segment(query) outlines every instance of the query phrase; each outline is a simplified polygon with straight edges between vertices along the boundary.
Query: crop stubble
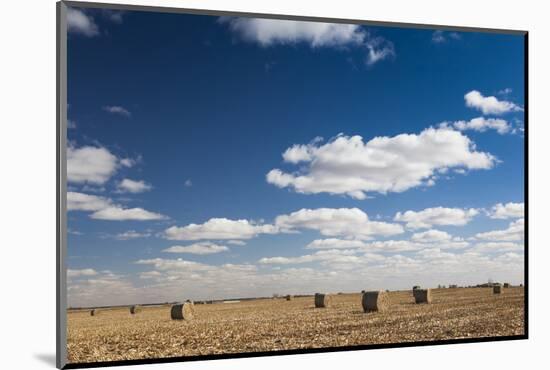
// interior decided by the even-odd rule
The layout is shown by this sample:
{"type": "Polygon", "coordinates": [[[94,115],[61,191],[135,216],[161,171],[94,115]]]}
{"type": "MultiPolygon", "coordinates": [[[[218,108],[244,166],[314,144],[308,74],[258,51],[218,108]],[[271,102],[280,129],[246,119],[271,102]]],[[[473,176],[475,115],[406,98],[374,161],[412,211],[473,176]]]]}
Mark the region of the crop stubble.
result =
{"type": "Polygon", "coordinates": [[[491,288],[433,289],[433,304],[415,304],[411,291],[389,292],[392,305],[387,312],[363,313],[360,293],[335,295],[330,308],[314,308],[314,297],[296,297],[290,301],[283,299],[262,299],[230,304],[195,305],[195,315],[193,321],[175,321],[170,319],[170,307],[144,307],[140,313],[132,316],[126,307],[103,310],[99,316],[90,316],[89,311],[68,311],[68,359],[70,363],[190,356],[216,354],[329,347],[484,337],[519,335],[524,334],[524,288],[505,288],[503,295],[494,295],[491,288]]]}

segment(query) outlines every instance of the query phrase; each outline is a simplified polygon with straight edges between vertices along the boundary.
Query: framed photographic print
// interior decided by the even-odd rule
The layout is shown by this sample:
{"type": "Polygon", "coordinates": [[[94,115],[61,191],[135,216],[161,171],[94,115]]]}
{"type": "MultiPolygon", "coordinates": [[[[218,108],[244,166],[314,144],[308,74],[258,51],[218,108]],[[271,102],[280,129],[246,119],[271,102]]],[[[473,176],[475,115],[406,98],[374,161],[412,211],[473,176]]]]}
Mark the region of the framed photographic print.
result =
{"type": "Polygon", "coordinates": [[[527,303],[527,32],[397,23],[62,1],[57,5],[58,35],[58,258],[57,367],[71,368],[396,347],[471,342],[524,339],[528,336],[527,303]]]}

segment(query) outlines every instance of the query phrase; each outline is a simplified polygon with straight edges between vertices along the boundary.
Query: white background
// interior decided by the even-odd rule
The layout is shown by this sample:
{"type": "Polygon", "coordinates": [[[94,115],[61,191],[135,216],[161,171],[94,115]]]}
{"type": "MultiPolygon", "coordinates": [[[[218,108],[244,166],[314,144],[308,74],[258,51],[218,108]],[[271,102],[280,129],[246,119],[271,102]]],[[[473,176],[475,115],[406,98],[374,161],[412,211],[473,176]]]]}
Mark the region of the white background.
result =
{"type": "MultiPolygon", "coordinates": [[[[13,0],[2,2],[0,29],[0,82],[2,98],[0,113],[0,284],[2,288],[0,309],[1,367],[30,369],[53,368],[55,361],[55,211],[56,207],[55,188],[55,80],[55,0],[13,0]]],[[[544,1],[463,0],[454,2],[438,0],[367,1],[347,0],[330,1],[276,0],[204,0],[200,1],[172,0],[127,0],[136,4],[329,17],[496,28],[524,29],[530,31],[529,70],[529,118],[530,164],[529,188],[530,340],[520,341],[316,354],[141,366],[131,369],[257,369],[305,368],[330,369],[347,366],[356,367],[447,369],[508,369],[544,367],[548,362],[545,352],[550,334],[549,319],[548,264],[549,250],[545,210],[548,205],[548,150],[549,124],[545,110],[550,108],[549,98],[550,38],[548,15],[544,1]]]]}

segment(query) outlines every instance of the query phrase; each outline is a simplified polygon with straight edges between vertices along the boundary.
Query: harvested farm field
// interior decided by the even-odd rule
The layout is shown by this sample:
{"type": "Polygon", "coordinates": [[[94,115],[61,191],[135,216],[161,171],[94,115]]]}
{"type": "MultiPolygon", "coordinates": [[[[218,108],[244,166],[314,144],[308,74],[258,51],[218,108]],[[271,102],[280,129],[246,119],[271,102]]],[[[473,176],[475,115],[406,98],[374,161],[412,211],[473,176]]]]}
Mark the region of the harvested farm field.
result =
{"type": "Polygon", "coordinates": [[[170,305],[143,307],[135,314],[130,314],[129,306],[97,310],[92,317],[89,310],[68,310],[68,363],[84,363],[102,361],[130,360],[220,354],[256,352],[392,343],[520,335],[524,335],[524,287],[503,288],[503,294],[494,294],[491,288],[432,289],[432,304],[415,304],[412,291],[389,292],[390,308],[384,312],[363,312],[360,293],[334,295],[328,308],[315,308],[313,296],[303,297],[249,300],[228,304],[195,304],[192,320],[170,320],[170,305]]]}

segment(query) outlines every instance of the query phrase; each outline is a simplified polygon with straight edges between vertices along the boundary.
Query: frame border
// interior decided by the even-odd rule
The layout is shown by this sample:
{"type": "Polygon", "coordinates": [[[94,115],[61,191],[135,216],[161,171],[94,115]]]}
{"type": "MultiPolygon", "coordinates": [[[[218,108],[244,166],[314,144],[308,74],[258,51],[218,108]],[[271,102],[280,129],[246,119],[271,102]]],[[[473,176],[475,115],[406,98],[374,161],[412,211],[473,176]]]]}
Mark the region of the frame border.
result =
{"type": "Polygon", "coordinates": [[[67,363],[67,274],[66,262],[67,252],[67,186],[66,142],[67,124],[67,25],[66,21],[67,5],[59,1],[56,5],[56,88],[56,118],[57,122],[56,129],[56,198],[57,202],[56,217],[56,240],[57,244],[56,257],[56,368],[63,368],[67,363]]]}
{"type": "Polygon", "coordinates": [[[183,362],[241,358],[352,351],[391,348],[398,348],[456,344],[479,343],[529,339],[529,303],[528,234],[529,226],[528,155],[528,100],[529,32],[525,30],[467,27],[419,23],[388,22],[380,21],[262,13],[157,6],[74,1],[61,0],[56,3],[57,53],[56,72],[57,76],[56,87],[57,92],[56,107],[56,173],[57,177],[56,196],[57,201],[56,218],[57,240],[56,281],[56,368],[61,369],[72,369],[183,362]],[[200,15],[249,17],[275,19],[353,24],[376,26],[468,32],[480,32],[523,36],[524,40],[524,201],[525,209],[524,256],[524,335],[519,335],[395,343],[271,351],[232,353],[224,354],[109,361],[86,363],[67,363],[67,292],[66,269],[67,247],[67,206],[66,202],[67,176],[66,160],[67,126],[67,34],[66,13],[68,7],[88,8],[200,15]]]}

